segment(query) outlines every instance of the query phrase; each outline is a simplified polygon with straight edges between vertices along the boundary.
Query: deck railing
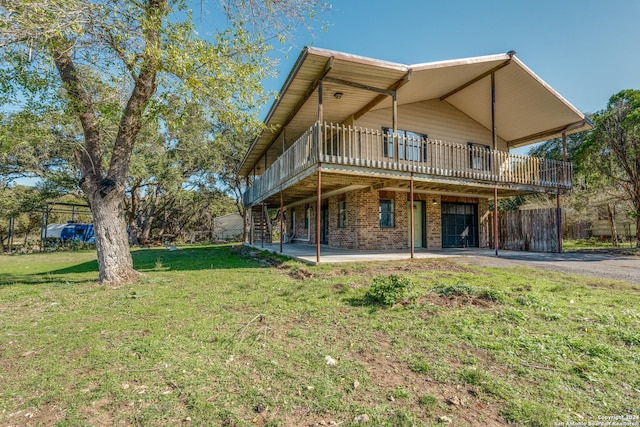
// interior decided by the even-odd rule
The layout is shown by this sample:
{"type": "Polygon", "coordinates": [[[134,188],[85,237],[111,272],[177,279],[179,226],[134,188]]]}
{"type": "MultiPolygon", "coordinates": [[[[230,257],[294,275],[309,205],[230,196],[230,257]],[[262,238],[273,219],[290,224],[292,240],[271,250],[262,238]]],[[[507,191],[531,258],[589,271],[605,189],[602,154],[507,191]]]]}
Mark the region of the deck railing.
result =
{"type": "Polygon", "coordinates": [[[328,164],[406,172],[413,172],[415,176],[431,176],[491,183],[524,185],[536,187],[570,189],[572,180],[572,165],[567,162],[515,155],[503,151],[493,150],[486,146],[477,144],[462,144],[418,137],[394,136],[392,132],[328,123],[316,124],[310,128],[265,171],[247,190],[244,197],[245,205],[249,205],[269,195],[285,183],[319,161],[328,164]]]}

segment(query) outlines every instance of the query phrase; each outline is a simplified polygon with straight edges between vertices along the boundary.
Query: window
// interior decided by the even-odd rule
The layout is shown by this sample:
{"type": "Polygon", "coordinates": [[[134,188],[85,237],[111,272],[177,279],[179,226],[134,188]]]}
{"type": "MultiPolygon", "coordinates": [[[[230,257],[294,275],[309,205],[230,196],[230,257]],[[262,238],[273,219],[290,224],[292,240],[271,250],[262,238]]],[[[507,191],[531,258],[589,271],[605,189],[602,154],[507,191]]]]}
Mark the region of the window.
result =
{"type": "Polygon", "coordinates": [[[394,227],[394,199],[383,199],[381,198],[379,202],[379,224],[381,228],[390,228],[394,227]]]}
{"type": "MultiPolygon", "coordinates": [[[[398,130],[398,159],[417,161],[425,161],[427,157],[427,135],[404,130],[398,130]]],[[[385,157],[393,158],[393,131],[391,128],[383,127],[383,153],[385,157]]]]}
{"type": "Polygon", "coordinates": [[[473,143],[469,142],[468,144],[470,156],[470,169],[478,170],[491,171],[491,152],[489,147],[485,145],[481,144],[473,143]]]}
{"type": "Polygon", "coordinates": [[[342,200],[338,202],[338,227],[341,228],[345,228],[346,226],[346,216],[347,218],[346,209],[346,200],[342,200]]]}

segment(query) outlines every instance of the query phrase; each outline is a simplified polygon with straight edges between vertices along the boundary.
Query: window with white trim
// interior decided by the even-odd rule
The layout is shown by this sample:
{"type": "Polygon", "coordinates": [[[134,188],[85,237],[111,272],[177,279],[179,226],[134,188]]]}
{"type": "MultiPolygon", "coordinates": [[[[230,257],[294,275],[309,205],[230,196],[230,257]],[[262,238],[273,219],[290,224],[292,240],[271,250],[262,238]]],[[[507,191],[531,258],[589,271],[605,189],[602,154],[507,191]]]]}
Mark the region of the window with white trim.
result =
{"type": "Polygon", "coordinates": [[[381,198],[379,201],[379,224],[381,228],[394,228],[394,200],[392,199],[381,198]]]}
{"type": "MultiPolygon", "coordinates": [[[[425,161],[427,157],[427,135],[410,131],[402,130],[397,130],[398,140],[398,159],[402,160],[421,161],[425,161]]],[[[387,127],[383,127],[383,153],[384,157],[393,158],[394,154],[393,133],[393,129],[387,127]]]]}

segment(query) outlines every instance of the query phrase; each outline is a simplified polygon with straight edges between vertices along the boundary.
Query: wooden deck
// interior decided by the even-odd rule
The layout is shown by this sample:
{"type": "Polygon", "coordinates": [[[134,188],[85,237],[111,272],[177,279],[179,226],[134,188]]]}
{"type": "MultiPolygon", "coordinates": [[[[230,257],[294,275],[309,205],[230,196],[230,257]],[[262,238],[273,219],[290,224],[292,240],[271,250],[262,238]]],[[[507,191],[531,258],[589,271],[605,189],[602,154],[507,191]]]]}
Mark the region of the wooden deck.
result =
{"type": "Polygon", "coordinates": [[[244,197],[244,206],[254,206],[282,189],[286,189],[315,172],[318,163],[335,169],[341,169],[346,173],[363,175],[380,174],[409,179],[411,175],[422,182],[449,182],[486,187],[498,186],[523,191],[544,191],[570,189],[572,184],[572,165],[567,162],[515,155],[502,151],[493,150],[486,146],[461,144],[425,138],[406,138],[376,130],[327,123],[321,124],[317,123],[310,128],[277,159],[246,191],[244,197]]]}

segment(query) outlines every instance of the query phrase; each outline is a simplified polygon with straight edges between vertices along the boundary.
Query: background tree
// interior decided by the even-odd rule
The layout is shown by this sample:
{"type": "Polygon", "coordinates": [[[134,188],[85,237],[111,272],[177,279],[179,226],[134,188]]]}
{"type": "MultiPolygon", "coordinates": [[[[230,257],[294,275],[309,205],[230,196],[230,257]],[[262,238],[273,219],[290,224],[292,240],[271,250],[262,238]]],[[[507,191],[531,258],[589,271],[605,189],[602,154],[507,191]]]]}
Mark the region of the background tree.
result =
{"type": "Polygon", "coordinates": [[[24,110],[13,114],[0,115],[0,185],[7,186],[20,178],[51,179],[46,188],[65,187],[65,191],[72,191],[77,188],[76,169],[73,159],[73,155],[80,129],[74,118],[62,112],[45,110],[41,111],[24,110]]]}
{"type": "Polygon", "coordinates": [[[242,177],[236,174],[250,146],[252,140],[255,135],[245,132],[234,132],[231,130],[221,130],[218,134],[218,152],[220,152],[221,160],[220,168],[218,170],[217,177],[222,185],[223,189],[233,198],[237,212],[243,219],[242,242],[248,241],[249,226],[247,209],[244,207],[243,196],[247,184],[242,177]]]}
{"type": "MultiPolygon", "coordinates": [[[[593,163],[595,157],[591,151],[592,147],[590,142],[593,137],[592,132],[583,132],[567,136],[567,160],[573,163],[574,174],[573,179],[574,185],[572,191],[563,197],[564,215],[569,223],[577,223],[587,220],[606,219],[609,225],[613,246],[618,246],[617,223],[622,215],[630,210],[628,199],[618,184],[593,163]]],[[[559,137],[536,145],[527,153],[532,156],[558,160],[562,160],[562,141],[559,137]]],[[[534,206],[555,207],[555,195],[534,195],[526,197],[526,204],[534,206]]],[[[591,120],[595,120],[595,115],[587,115],[591,120]]]]}
{"type": "MultiPolygon", "coordinates": [[[[578,152],[578,156],[584,167],[590,167],[598,173],[591,178],[603,180],[616,188],[619,199],[623,202],[627,202],[631,207],[626,213],[636,222],[636,242],[640,246],[640,90],[623,90],[610,98],[606,108],[594,114],[593,119],[595,127],[578,152]]],[[[614,212],[610,209],[611,216],[615,217],[614,212]]]]}
{"type": "Polygon", "coordinates": [[[227,26],[209,40],[198,36],[186,2],[179,0],[116,0],[108,2],[85,0],[0,0],[0,42],[1,54],[0,83],[3,101],[22,99],[27,109],[54,104],[75,116],[83,131],[74,151],[80,185],[91,206],[95,228],[100,282],[117,283],[131,281],[136,277],[128,247],[125,218],[122,206],[133,149],[141,127],[158,115],[159,107],[176,99],[183,105],[190,101],[202,105],[212,123],[223,123],[232,129],[256,127],[255,106],[264,99],[260,84],[271,64],[267,56],[270,37],[284,38],[291,29],[327,5],[315,0],[285,0],[276,2],[253,0],[229,0],[220,2],[227,26]],[[103,118],[118,116],[118,125],[113,132],[103,118]],[[106,92],[95,88],[110,88],[106,92]]]}

